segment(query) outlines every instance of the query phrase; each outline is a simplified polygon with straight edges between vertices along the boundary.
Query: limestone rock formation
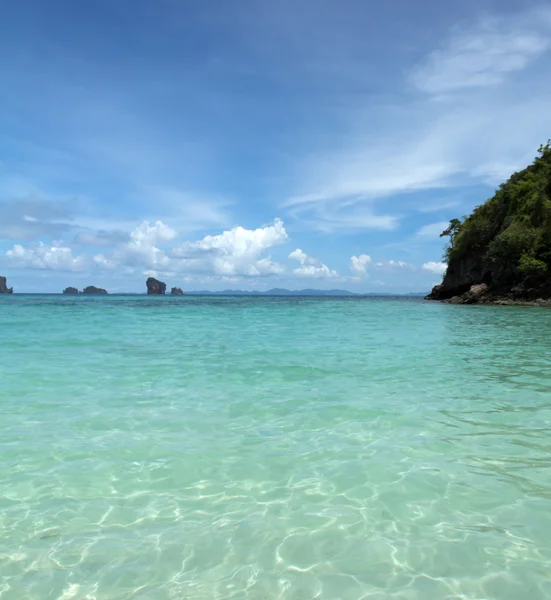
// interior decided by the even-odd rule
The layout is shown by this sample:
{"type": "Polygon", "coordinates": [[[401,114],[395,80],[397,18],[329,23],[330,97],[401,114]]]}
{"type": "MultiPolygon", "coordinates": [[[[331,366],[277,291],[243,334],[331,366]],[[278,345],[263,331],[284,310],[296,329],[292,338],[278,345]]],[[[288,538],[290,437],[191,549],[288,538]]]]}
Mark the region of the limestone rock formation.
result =
{"type": "Polygon", "coordinates": [[[551,141],[540,147],[539,154],[529,166],[513,175],[498,188],[494,196],[478,207],[464,220],[452,219],[448,227],[441,235],[449,237],[445,260],[447,267],[442,283],[434,287],[427,299],[447,301],[456,304],[488,303],[511,304],[521,303],[543,305],[551,304],[551,141]]]}
{"type": "Polygon", "coordinates": [[[181,288],[177,287],[172,287],[171,291],[171,295],[177,295],[181,296],[184,295],[184,294],[181,288]]]}
{"type": "Polygon", "coordinates": [[[0,276],[0,293],[3,294],[8,294],[13,293],[13,288],[8,288],[7,285],[7,281],[6,277],[0,276]]]}
{"type": "Polygon", "coordinates": [[[77,288],[73,287],[68,287],[63,290],[63,294],[66,295],[75,295],[79,294],[79,292],[77,288]]]}
{"type": "Polygon", "coordinates": [[[483,302],[486,294],[488,293],[489,288],[487,284],[483,283],[474,285],[466,292],[458,296],[454,296],[448,301],[452,304],[473,304],[483,302]]]}
{"type": "Polygon", "coordinates": [[[146,282],[147,290],[147,295],[164,295],[166,291],[166,283],[158,280],[152,277],[149,277],[146,282]]]}
{"type": "Polygon", "coordinates": [[[98,288],[94,286],[87,286],[87,287],[83,289],[82,294],[91,295],[104,295],[108,293],[106,290],[102,288],[98,288]]]}

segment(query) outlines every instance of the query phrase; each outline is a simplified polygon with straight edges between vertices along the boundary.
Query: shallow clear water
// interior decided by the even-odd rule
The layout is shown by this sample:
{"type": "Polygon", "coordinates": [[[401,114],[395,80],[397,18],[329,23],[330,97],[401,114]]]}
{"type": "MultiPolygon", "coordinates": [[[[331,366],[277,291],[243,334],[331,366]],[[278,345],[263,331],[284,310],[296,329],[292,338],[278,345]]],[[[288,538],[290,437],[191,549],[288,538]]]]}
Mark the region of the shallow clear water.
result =
{"type": "Polygon", "coordinates": [[[0,298],[0,600],[271,599],[541,599],[551,598],[551,310],[527,308],[449,306],[406,299],[185,298],[13,296],[0,298]]]}

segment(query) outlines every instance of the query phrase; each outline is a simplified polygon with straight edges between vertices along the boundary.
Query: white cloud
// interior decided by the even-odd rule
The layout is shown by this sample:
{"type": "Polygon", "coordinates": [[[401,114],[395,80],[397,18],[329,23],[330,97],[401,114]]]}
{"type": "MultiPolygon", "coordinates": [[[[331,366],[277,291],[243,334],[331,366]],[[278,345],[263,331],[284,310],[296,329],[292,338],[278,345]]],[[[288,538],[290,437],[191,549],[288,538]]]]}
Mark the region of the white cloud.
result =
{"type": "Polygon", "coordinates": [[[301,266],[293,270],[294,274],[299,277],[326,279],[336,278],[340,276],[337,271],[331,269],[317,259],[306,254],[300,249],[298,248],[289,254],[288,258],[299,262],[301,266]]]}
{"type": "Polygon", "coordinates": [[[293,273],[298,277],[302,277],[320,279],[331,279],[338,278],[339,276],[338,272],[334,270],[328,268],[324,263],[319,266],[315,266],[311,265],[306,266],[302,266],[293,270],[293,273]]]}
{"type": "Polygon", "coordinates": [[[435,274],[443,274],[447,268],[447,264],[443,262],[435,262],[431,261],[424,264],[422,267],[425,270],[435,274]]]}
{"type": "Polygon", "coordinates": [[[417,231],[416,236],[421,237],[435,238],[439,238],[440,234],[449,226],[449,222],[445,221],[429,224],[422,227],[417,231]]]}
{"type": "Polygon", "coordinates": [[[351,270],[358,275],[361,276],[366,274],[366,266],[372,262],[371,256],[364,254],[359,255],[361,256],[352,256],[350,260],[351,260],[351,270]]]}
{"type": "Polygon", "coordinates": [[[299,248],[298,248],[289,254],[288,258],[292,260],[296,260],[302,265],[313,265],[320,264],[318,260],[314,258],[309,256],[305,253],[299,248]]]}
{"type": "MultiPolygon", "coordinates": [[[[326,131],[304,157],[296,156],[296,180],[294,192],[284,203],[286,211],[306,225],[326,232],[368,229],[395,230],[403,217],[404,195],[419,190],[448,189],[485,183],[495,186],[511,173],[529,163],[542,140],[542,131],[551,128],[551,83],[533,61],[551,46],[551,11],[529,9],[502,18],[468,23],[460,32],[453,32],[430,52],[421,64],[405,75],[431,95],[421,97],[412,89],[394,102],[390,101],[382,107],[367,96],[349,95],[344,110],[336,109],[332,116],[340,122],[339,131],[334,135],[326,131]],[[525,68],[523,86],[505,74],[519,68],[525,68]],[[482,82],[501,80],[501,86],[482,86],[482,82]],[[461,90],[460,94],[444,93],[453,89],[461,90]]],[[[423,212],[432,211],[433,207],[417,197],[415,201],[423,212]]],[[[444,197],[435,210],[451,205],[444,197]]]]}
{"type": "Polygon", "coordinates": [[[388,262],[388,266],[402,269],[415,269],[415,266],[411,264],[401,261],[389,260],[388,262]]]}
{"type": "Polygon", "coordinates": [[[532,23],[528,26],[520,20],[518,24],[496,19],[490,20],[486,19],[470,30],[457,32],[440,48],[432,52],[423,63],[414,69],[411,76],[414,84],[422,91],[432,94],[440,94],[466,88],[494,85],[501,83],[509,73],[526,68],[530,62],[536,59],[550,47],[549,29],[538,30],[538,23],[532,23]]]}
{"type": "Polygon", "coordinates": [[[288,235],[281,219],[276,219],[273,224],[253,230],[249,230],[239,226],[215,236],[208,236],[196,242],[187,242],[174,249],[172,254],[175,261],[180,260],[183,268],[190,267],[210,269],[214,274],[228,276],[242,275],[253,276],[276,274],[283,272],[283,266],[271,261],[270,257],[262,257],[266,251],[287,241],[288,235]]]}
{"type": "Polygon", "coordinates": [[[117,264],[151,269],[168,269],[170,265],[170,260],[165,251],[159,248],[158,245],[171,241],[177,236],[177,232],[159,220],[150,225],[149,221],[144,221],[130,233],[130,241],[115,248],[113,252],[106,257],[95,257],[96,263],[104,266],[117,264]]]}
{"type": "MultiPolygon", "coordinates": [[[[28,268],[78,270],[94,267],[101,270],[123,269],[127,273],[139,268],[142,272],[172,273],[201,273],[223,278],[242,276],[256,277],[281,274],[285,271],[284,265],[274,262],[266,252],[289,239],[282,220],[276,219],[273,224],[252,230],[239,226],[218,235],[208,236],[194,242],[186,242],[175,248],[166,248],[167,244],[178,236],[175,230],[161,221],[151,223],[144,221],[126,236],[128,241],[117,245],[109,252],[93,255],[73,256],[71,248],[59,243],[48,246],[42,243],[26,247],[16,245],[6,253],[6,257],[12,265],[28,268]]],[[[96,238],[92,236],[87,242],[97,242],[96,238]]],[[[310,261],[306,259],[304,265],[310,261]]]]}
{"type": "Polygon", "coordinates": [[[130,233],[130,237],[133,243],[137,245],[154,245],[160,242],[170,241],[177,236],[177,232],[173,229],[166,225],[161,221],[157,221],[151,225],[150,225],[148,221],[143,221],[135,230],[130,233]]]}
{"type": "Polygon", "coordinates": [[[71,248],[64,246],[59,243],[48,245],[41,242],[28,247],[24,247],[16,243],[12,249],[6,252],[6,256],[10,265],[14,267],[33,269],[67,271],[81,271],[85,269],[89,266],[86,258],[82,256],[73,256],[71,248]]]}

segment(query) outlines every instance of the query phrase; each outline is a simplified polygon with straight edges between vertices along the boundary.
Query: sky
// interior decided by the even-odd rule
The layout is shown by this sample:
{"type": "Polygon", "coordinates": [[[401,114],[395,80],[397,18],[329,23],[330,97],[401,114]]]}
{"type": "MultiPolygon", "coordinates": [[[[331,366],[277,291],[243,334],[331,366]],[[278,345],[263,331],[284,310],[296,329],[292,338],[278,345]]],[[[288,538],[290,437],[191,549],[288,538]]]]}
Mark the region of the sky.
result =
{"type": "Polygon", "coordinates": [[[524,0],[385,0],[210,0],[48,0],[21,0],[3,4],[0,22],[0,272],[18,292],[58,292],[67,286],[99,285],[111,292],[143,292],[150,274],[184,290],[340,288],[358,292],[396,293],[425,292],[442,279],[444,242],[439,236],[450,219],[465,215],[488,198],[511,173],[526,166],[551,135],[551,4],[524,0]]]}

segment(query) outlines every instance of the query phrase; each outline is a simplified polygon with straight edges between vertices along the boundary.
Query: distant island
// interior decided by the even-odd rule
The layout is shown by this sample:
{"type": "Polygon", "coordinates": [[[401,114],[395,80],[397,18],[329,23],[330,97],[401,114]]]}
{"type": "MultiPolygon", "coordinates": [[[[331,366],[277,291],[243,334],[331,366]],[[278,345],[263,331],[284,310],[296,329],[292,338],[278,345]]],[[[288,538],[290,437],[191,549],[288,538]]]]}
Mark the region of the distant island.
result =
{"type": "Polygon", "coordinates": [[[519,304],[532,303],[551,306],[551,147],[549,142],[539,148],[539,155],[527,168],[512,175],[507,182],[500,186],[493,197],[474,210],[472,214],[462,220],[453,219],[442,235],[450,238],[445,257],[448,266],[442,284],[435,286],[427,299],[447,301],[456,304],[490,303],[499,304],[519,304]]]}
{"type": "Polygon", "coordinates": [[[109,293],[104,289],[102,288],[98,288],[94,286],[87,286],[87,287],[83,289],[82,294],[89,295],[106,295],[109,293]]]}
{"type": "Polygon", "coordinates": [[[68,287],[64,289],[62,293],[65,295],[77,295],[81,294],[86,295],[106,295],[109,293],[105,289],[92,286],[86,286],[80,293],[77,288],[73,287],[68,287]]]}
{"type": "Polygon", "coordinates": [[[0,294],[9,294],[13,293],[13,288],[8,288],[7,285],[7,281],[6,277],[2,276],[0,276],[0,294]]]}
{"type": "Polygon", "coordinates": [[[164,295],[166,291],[167,284],[152,277],[149,277],[146,281],[147,295],[164,295]]]}
{"type": "MultiPolygon", "coordinates": [[[[298,290],[292,290],[281,288],[273,288],[265,291],[243,290],[229,289],[216,291],[208,290],[186,291],[185,295],[208,296],[274,296],[331,297],[425,297],[427,292],[413,292],[400,294],[368,293],[356,293],[348,290],[336,289],[324,290],[311,288],[298,290]]],[[[62,295],[108,295],[108,290],[94,286],[87,286],[81,292],[77,287],[69,286],[62,290],[62,295]]],[[[165,295],[167,284],[149,276],[146,282],[147,295],[165,295]]],[[[0,293],[13,293],[13,289],[7,287],[6,277],[0,276],[0,293]]],[[[184,296],[184,292],[180,287],[171,287],[170,296],[184,296]]],[[[138,295],[135,293],[118,292],[114,295],[138,295]]]]}

